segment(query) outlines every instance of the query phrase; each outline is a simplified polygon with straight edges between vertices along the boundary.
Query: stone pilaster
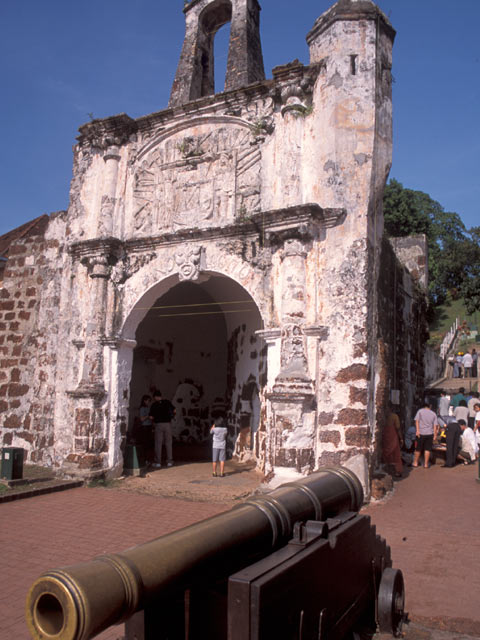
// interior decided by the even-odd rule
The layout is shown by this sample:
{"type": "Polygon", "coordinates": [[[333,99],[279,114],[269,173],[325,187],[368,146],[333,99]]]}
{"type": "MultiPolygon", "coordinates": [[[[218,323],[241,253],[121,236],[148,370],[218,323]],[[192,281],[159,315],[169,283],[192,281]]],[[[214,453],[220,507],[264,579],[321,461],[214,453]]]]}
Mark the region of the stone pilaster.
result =
{"type": "Polygon", "coordinates": [[[293,394],[308,397],[313,396],[313,383],[308,372],[304,329],[305,321],[306,275],[305,261],[307,253],[305,246],[300,239],[287,239],[282,252],[282,305],[281,312],[282,322],[281,345],[281,369],[274,386],[274,394],[293,394]]]}
{"type": "Polygon", "coordinates": [[[105,167],[103,193],[101,201],[100,215],[98,221],[98,235],[101,237],[107,237],[111,235],[113,231],[113,226],[116,204],[117,204],[116,195],[118,172],[120,158],[119,147],[113,146],[109,146],[104,156],[105,167]]]}
{"type": "Polygon", "coordinates": [[[107,424],[105,410],[106,392],[104,380],[104,353],[106,345],[105,332],[108,314],[109,282],[113,266],[118,259],[120,242],[112,237],[104,240],[87,241],[70,247],[71,254],[87,268],[91,284],[89,293],[87,321],[84,330],[84,341],[74,341],[83,355],[80,380],[76,388],[68,392],[71,402],[71,412],[73,423],[73,433],[72,452],[66,457],[65,471],[72,474],[93,475],[100,472],[106,466],[109,447],[107,435],[107,424]]]}
{"type": "Polygon", "coordinates": [[[104,390],[103,375],[103,346],[102,341],[104,337],[105,323],[105,309],[107,296],[108,280],[110,273],[110,268],[107,257],[103,255],[98,255],[86,259],[82,262],[87,266],[92,283],[90,299],[90,307],[89,319],[85,329],[85,337],[84,358],[81,379],[78,390],[83,392],[89,391],[95,395],[101,394],[104,390]]]}

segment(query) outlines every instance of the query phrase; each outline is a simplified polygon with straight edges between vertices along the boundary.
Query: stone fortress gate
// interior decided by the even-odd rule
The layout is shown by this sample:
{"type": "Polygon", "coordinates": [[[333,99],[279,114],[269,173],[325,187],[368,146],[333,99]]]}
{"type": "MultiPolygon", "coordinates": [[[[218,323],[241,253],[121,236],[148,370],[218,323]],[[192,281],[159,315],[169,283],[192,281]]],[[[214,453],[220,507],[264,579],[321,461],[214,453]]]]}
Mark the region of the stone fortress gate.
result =
{"type": "MultiPolygon", "coordinates": [[[[156,386],[178,407],[174,432],[178,441],[204,443],[209,427],[217,411],[224,412],[230,427],[230,446],[239,460],[252,459],[268,476],[306,474],[325,464],[341,464],[354,457],[367,470],[378,462],[378,424],[392,385],[387,338],[382,337],[382,315],[390,308],[389,291],[381,297],[383,230],[382,196],[392,159],[391,51],[395,32],[385,16],[370,0],[341,0],[319,17],[308,34],[310,65],[295,62],[273,69],[273,79],[265,79],[259,31],[260,7],[256,0],[192,0],[185,6],[186,34],[168,109],[134,120],[124,114],[83,124],[75,150],[69,210],[38,219],[11,240],[4,276],[2,310],[16,314],[15,290],[35,301],[21,319],[16,359],[11,352],[4,394],[5,419],[0,431],[5,444],[25,447],[30,461],[58,466],[71,475],[121,474],[126,434],[142,396],[156,386]],[[214,94],[213,44],[216,30],[230,22],[230,41],[224,93],[214,94]]],[[[408,332],[418,335],[418,322],[411,321],[413,302],[402,311],[408,332]]],[[[410,398],[422,374],[419,365],[416,378],[409,374],[410,398]]],[[[408,363],[419,347],[411,338],[408,363]]]]}

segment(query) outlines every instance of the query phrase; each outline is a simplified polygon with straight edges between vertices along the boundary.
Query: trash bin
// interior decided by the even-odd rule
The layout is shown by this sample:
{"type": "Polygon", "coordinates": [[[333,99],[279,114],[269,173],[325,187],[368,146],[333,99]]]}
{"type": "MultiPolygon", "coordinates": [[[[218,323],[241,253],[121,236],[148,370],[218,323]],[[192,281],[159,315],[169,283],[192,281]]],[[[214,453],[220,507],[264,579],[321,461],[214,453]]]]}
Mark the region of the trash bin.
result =
{"type": "Polygon", "coordinates": [[[126,475],[137,476],[142,474],[145,470],[146,465],[145,462],[145,455],[142,445],[127,444],[125,448],[124,463],[124,474],[126,475]]]}
{"type": "Polygon", "coordinates": [[[8,480],[23,479],[23,468],[24,448],[4,447],[1,454],[1,477],[8,480]]]}

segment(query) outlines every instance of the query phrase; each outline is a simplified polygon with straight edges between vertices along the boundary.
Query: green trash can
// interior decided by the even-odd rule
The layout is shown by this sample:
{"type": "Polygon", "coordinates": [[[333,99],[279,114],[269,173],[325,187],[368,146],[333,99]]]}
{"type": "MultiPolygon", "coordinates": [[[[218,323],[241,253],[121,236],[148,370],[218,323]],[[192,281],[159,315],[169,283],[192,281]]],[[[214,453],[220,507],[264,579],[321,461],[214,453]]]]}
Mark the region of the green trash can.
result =
{"type": "Polygon", "coordinates": [[[125,448],[124,463],[124,475],[137,476],[144,474],[146,466],[144,450],[141,445],[127,444],[125,448]]]}
{"type": "Polygon", "coordinates": [[[1,477],[8,480],[23,479],[23,468],[24,448],[7,447],[2,448],[1,461],[1,477]]]}

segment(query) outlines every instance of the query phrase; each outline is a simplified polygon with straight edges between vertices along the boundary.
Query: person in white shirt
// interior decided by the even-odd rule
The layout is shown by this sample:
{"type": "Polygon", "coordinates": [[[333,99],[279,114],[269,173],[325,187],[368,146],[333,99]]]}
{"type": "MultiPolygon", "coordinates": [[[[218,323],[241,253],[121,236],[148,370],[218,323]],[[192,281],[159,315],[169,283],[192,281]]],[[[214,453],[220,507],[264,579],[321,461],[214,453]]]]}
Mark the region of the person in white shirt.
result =
{"type": "Polygon", "coordinates": [[[471,377],[472,368],[473,360],[471,354],[467,351],[464,355],[462,361],[462,362],[464,369],[464,377],[466,378],[471,377]]]}
{"type": "Polygon", "coordinates": [[[479,396],[478,392],[473,391],[471,395],[473,396],[468,400],[467,406],[469,411],[468,420],[468,426],[474,430],[475,424],[475,415],[476,411],[475,409],[475,405],[479,404],[479,399],[478,401],[479,396]]]}
{"type": "Polygon", "coordinates": [[[461,400],[458,406],[454,408],[453,414],[457,422],[461,419],[465,421],[465,423],[468,423],[469,409],[468,411],[467,403],[465,400],[461,400]]]}
{"type": "Polygon", "coordinates": [[[464,464],[472,464],[476,460],[478,453],[478,444],[473,430],[467,426],[466,421],[461,419],[457,421],[462,430],[461,443],[461,448],[459,454],[464,460],[464,464]]]}
{"type": "Polygon", "coordinates": [[[213,476],[217,478],[217,473],[216,469],[218,460],[220,463],[220,477],[224,477],[224,468],[226,457],[226,441],[228,433],[228,430],[224,421],[223,417],[217,417],[210,430],[213,435],[212,456],[213,476]]]}
{"type": "Polygon", "coordinates": [[[475,416],[474,429],[475,436],[476,434],[477,443],[480,447],[480,403],[477,403],[474,408],[476,412],[475,416]]]}
{"type": "Polygon", "coordinates": [[[413,468],[418,468],[421,455],[423,454],[425,468],[429,468],[429,462],[433,445],[433,441],[437,439],[438,423],[436,414],[431,410],[429,401],[426,400],[423,407],[417,411],[414,419],[416,427],[417,444],[412,465],[413,468]]]}
{"type": "Polygon", "coordinates": [[[446,423],[449,416],[450,397],[445,391],[441,391],[441,396],[439,400],[438,407],[438,416],[442,418],[442,420],[446,423]]]}

